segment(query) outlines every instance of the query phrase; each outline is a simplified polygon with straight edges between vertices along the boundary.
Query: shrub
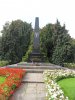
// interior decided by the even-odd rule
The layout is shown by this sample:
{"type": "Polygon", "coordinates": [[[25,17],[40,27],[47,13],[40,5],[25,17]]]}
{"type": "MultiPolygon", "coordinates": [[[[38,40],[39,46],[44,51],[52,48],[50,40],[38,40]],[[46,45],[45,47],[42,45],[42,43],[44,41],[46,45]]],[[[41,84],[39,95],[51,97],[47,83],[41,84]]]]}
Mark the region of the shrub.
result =
{"type": "Polygon", "coordinates": [[[0,65],[1,67],[4,66],[8,65],[10,63],[7,61],[0,61],[0,65]]]}
{"type": "Polygon", "coordinates": [[[64,67],[71,68],[73,68],[74,70],[75,66],[75,63],[64,63],[64,67]]]}

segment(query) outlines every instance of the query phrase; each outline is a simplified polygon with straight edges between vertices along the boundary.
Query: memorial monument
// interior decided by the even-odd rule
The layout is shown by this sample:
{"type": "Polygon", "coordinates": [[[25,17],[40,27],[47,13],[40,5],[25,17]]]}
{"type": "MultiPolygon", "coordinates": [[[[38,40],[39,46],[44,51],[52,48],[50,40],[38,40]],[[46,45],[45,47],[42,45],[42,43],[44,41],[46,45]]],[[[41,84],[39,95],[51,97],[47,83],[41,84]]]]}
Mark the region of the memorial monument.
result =
{"type": "Polygon", "coordinates": [[[31,55],[30,53],[29,61],[32,62],[42,62],[43,60],[43,54],[41,54],[40,49],[40,36],[39,23],[39,17],[36,17],[35,19],[35,23],[34,34],[33,45],[33,49],[31,55]]]}
{"type": "Polygon", "coordinates": [[[39,40],[39,18],[37,16],[35,19],[35,24],[34,35],[33,48],[34,52],[35,52],[39,51],[40,47],[39,42],[40,38],[39,40]]]}

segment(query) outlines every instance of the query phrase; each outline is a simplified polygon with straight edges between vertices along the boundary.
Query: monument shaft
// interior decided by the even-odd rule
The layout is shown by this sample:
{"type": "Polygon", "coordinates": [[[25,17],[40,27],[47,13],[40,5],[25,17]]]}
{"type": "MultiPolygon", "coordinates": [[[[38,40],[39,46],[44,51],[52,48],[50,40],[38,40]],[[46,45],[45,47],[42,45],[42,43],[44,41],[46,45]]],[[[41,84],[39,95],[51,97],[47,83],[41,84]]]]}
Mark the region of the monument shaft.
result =
{"type": "Polygon", "coordinates": [[[37,16],[35,19],[35,24],[34,35],[33,48],[35,50],[39,50],[39,46],[40,48],[39,43],[39,18],[37,16]]]}

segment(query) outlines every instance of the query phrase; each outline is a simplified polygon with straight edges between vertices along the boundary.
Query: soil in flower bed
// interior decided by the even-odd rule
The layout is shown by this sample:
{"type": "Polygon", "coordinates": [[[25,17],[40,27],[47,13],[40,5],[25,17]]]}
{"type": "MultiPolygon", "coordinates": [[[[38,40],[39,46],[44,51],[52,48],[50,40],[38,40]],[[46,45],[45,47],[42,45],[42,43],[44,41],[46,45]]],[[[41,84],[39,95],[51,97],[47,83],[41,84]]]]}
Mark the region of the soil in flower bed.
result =
{"type": "Polygon", "coordinates": [[[60,86],[64,93],[64,95],[69,97],[69,100],[75,100],[75,78],[68,78],[66,79],[65,79],[58,81],[59,86],[60,86]]]}
{"type": "Polygon", "coordinates": [[[6,79],[6,77],[2,76],[0,76],[0,84],[4,83],[6,79]]]}

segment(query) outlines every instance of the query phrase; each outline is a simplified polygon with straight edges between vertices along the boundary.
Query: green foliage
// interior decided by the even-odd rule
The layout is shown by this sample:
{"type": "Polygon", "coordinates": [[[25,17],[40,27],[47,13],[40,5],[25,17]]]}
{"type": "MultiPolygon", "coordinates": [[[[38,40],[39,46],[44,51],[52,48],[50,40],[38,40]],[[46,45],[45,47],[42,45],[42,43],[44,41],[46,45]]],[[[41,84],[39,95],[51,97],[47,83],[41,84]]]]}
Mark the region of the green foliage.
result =
{"type": "Polygon", "coordinates": [[[71,55],[70,51],[71,47],[71,42],[70,44],[71,39],[69,35],[67,33],[67,29],[66,31],[65,26],[61,27],[58,23],[55,25],[59,26],[58,30],[57,31],[58,36],[57,41],[57,45],[56,43],[55,49],[53,53],[52,58],[53,63],[60,65],[63,65],[64,62],[71,61],[70,55],[71,55]],[[69,58],[70,58],[70,59],[69,60],[69,58]]]}
{"type": "Polygon", "coordinates": [[[72,63],[75,63],[75,39],[71,39],[71,49],[70,50],[71,54],[70,58],[72,63]]]}
{"type": "Polygon", "coordinates": [[[53,56],[52,56],[52,60],[54,64],[57,64],[57,65],[63,65],[64,62],[68,62],[70,59],[69,58],[71,57],[68,56],[70,55],[69,48],[71,47],[69,45],[56,46],[55,50],[54,49],[53,56]],[[69,59],[69,60],[68,59],[69,59]]]}
{"type": "Polygon", "coordinates": [[[72,49],[71,38],[68,34],[68,32],[65,28],[65,25],[61,26],[59,21],[57,20],[58,21],[54,24],[47,24],[41,31],[40,37],[40,41],[41,45],[40,44],[41,48],[41,51],[45,53],[45,54],[48,58],[49,61],[55,64],[59,65],[63,65],[64,62],[72,62],[73,60],[72,53],[72,49]]]}
{"type": "Polygon", "coordinates": [[[11,88],[12,88],[12,90],[16,89],[16,84],[13,84],[11,88]]]}
{"type": "Polygon", "coordinates": [[[0,84],[4,83],[6,79],[6,77],[2,76],[0,76],[0,84]]]}
{"type": "Polygon", "coordinates": [[[30,40],[30,44],[28,48],[28,50],[25,55],[25,56],[22,57],[22,61],[28,61],[30,53],[32,52],[33,46],[33,41],[34,33],[32,33],[31,36],[30,40]]]}
{"type": "MultiPolygon", "coordinates": [[[[32,51],[33,45],[33,37],[31,24],[29,24],[20,20],[16,20],[9,23],[10,22],[5,23],[5,24],[2,31],[2,37],[0,37],[0,60],[7,60],[11,62],[12,63],[16,63],[22,61],[20,60],[24,61],[28,61],[29,55],[32,51]]],[[[57,20],[58,21],[54,24],[48,24],[40,30],[40,49],[42,53],[45,57],[46,61],[48,61],[55,64],[59,65],[63,65],[64,62],[75,62],[75,40],[73,39],[68,35],[68,31],[66,30],[65,25],[61,26],[59,21],[57,20]]]]}
{"type": "Polygon", "coordinates": [[[40,36],[40,49],[41,51],[46,57],[51,58],[52,56],[53,49],[52,36],[52,30],[51,30],[52,28],[52,24],[50,24],[46,25],[41,31],[40,36]]]}
{"type": "Polygon", "coordinates": [[[75,66],[75,63],[64,63],[64,67],[71,68],[73,68],[74,70],[75,66]]]}
{"type": "Polygon", "coordinates": [[[28,61],[29,55],[32,51],[32,45],[30,45],[27,52],[26,53],[24,57],[23,55],[22,61],[28,61]]]}
{"type": "Polygon", "coordinates": [[[13,63],[16,63],[20,61],[21,61],[22,58],[28,49],[29,44],[30,42],[30,38],[32,31],[32,29],[31,24],[29,24],[20,20],[16,20],[14,21],[10,22],[12,23],[6,23],[3,28],[2,33],[3,33],[2,36],[2,41],[1,45],[2,43],[1,48],[2,54],[1,55],[2,59],[6,60],[10,60],[12,64],[13,63]]]}
{"type": "Polygon", "coordinates": [[[0,65],[1,67],[4,66],[8,65],[10,63],[7,61],[0,61],[0,65]]]}

